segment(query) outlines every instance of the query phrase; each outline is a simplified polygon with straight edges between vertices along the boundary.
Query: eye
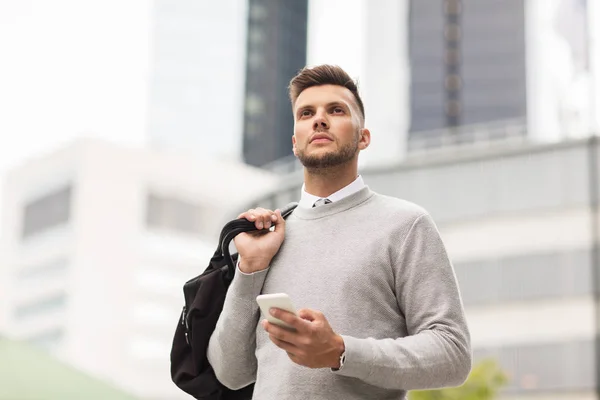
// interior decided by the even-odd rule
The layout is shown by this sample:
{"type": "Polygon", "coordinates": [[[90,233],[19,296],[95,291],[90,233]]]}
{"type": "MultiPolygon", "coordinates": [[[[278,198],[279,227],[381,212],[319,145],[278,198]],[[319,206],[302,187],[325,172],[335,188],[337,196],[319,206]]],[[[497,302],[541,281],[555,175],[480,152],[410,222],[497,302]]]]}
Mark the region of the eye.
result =
{"type": "Polygon", "coordinates": [[[303,117],[308,117],[312,115],[312,111],[310,110],[303,110],[304,111],[301,111],[300,115],[301,119],[303,117]]]}
{"type": "Polygon", "coordinates": [[[337,106],[335,107],[334,107],[332,111],[333,111],[334,114],[337,114],[344,113],[344,109],[341,107],[337,106]]]}

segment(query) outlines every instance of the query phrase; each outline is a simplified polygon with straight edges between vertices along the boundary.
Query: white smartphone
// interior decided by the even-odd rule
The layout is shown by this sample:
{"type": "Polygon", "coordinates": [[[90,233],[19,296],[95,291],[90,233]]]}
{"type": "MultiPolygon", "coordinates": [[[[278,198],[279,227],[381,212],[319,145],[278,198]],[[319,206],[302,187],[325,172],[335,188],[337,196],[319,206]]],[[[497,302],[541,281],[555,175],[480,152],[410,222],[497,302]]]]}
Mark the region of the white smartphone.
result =
{"type": "Polygon", "coordinates": [[[274,324],[288,328],[292,328],[290,325],[272,316],[269,312],[270,308],[279,308],[285,310],[294,314],[296,314],[296,311],[291,299],[287,294],[283,293],[276,293],[274,294],[266,294],[257,296],[256,300],[263,314],[268,321],[274,324]]]}

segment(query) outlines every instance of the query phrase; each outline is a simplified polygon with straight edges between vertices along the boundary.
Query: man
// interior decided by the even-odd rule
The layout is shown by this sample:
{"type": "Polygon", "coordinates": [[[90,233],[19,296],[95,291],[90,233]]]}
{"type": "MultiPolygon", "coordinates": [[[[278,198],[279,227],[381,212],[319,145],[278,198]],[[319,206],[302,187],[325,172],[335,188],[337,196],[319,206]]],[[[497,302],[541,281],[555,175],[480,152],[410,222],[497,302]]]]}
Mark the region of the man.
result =
{"type": "Polygon", "coordinates": [[[377,194],[369,189],[358,174],[358,154],[370,145],[371,134],[364,126],[364,106],[353,80],[339,67],[323,65],[304,69],[290,82],[290,94],[295,122],[292,140],[294,153],[304,165],[304,183],[299,205],[285,222],[278,210],[252,209],[239,216],[257,224],[262,233],[240,235],[234,240],[240,258],[236,275],[228,291],[223,310],[209,344],[208,357],[218,379],[227,387],[237,389],[255,382],[254,399],[405,399],[407,390],[461,385],[471,369],[470,337],[454,272],[434,223],[425,210],[409,202],[377,194]],[[255,299],[260,293],[288,293],[298,310],[297,316],[275,308],[272,315],[294,328],[286,329],[267,322],[261,315],[255,299]]]}

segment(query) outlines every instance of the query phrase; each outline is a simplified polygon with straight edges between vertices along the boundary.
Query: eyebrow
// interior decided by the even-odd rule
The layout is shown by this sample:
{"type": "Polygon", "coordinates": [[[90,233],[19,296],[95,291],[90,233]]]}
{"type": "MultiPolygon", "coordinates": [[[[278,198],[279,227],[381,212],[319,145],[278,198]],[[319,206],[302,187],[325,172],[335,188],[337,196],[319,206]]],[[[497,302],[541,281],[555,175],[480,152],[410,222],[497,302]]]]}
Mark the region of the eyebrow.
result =
{"type": "MultiPolygon", "coordinates": [[[[345,103],[338,101],[332,101],[334,102],[330,102],[325,105],[325,108],[329,108],[333,106],[341,106],[341,107],[346,109],[347,110],[351,110],[351,108],[345,103]]],[[[309,109],[316,108],[312,105],[309,104],[298,107],[296,114],[307,109],[309,109]]]]}

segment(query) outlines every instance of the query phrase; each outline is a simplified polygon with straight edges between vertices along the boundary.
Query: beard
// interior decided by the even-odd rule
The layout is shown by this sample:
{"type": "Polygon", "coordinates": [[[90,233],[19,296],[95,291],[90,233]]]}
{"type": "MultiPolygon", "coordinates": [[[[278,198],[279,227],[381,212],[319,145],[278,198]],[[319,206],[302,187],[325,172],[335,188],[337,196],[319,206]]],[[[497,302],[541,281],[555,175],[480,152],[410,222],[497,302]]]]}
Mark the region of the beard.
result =
{"type": "Polygon", "coordinates": [[[297,156],[299,160],[305,168],[313,170],[322,169],[327,169],[345,164],[351,161],[356,155],[358,151],[359,135],[356,135],[353,141],[344,145],[336,151],[331,151],[324,154],[316,155],[307,155],[304,149],[297,152],[297,156]]]}

